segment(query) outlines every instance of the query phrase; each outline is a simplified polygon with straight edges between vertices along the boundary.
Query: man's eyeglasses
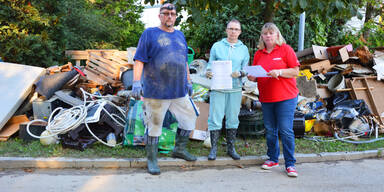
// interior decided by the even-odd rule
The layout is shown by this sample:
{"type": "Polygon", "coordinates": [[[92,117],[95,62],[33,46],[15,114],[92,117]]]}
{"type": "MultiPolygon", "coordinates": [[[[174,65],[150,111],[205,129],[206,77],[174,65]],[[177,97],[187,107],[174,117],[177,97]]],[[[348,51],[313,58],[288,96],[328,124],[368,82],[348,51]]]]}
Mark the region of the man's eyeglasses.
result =
{"type": "Polygon", "coordinates": [[[228,30],[237,32],[242,30],[238,28],[227,28],[228,30]]]}
{"type": "Polygon", "coordinates": [[[176,13],[170,12],[163,12],[159,14],[163,14],[161,15],[166,16],[176,17],[176,13]]]}

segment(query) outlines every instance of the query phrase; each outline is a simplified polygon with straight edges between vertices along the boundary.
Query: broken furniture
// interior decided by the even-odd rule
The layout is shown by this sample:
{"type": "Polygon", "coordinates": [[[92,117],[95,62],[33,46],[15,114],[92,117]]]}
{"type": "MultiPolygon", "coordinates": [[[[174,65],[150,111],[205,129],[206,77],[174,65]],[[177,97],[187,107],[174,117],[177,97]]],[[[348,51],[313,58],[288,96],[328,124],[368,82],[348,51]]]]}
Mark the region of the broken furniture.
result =
{"type": "Polygon", "coordinates": [[[346,82],[347,86],[352,89],[351,90],[350,94],[353,99],[363,99],[369,107],[373,114],[377,116],[381,124],[383,124],[384,120],[384,100],[382,96],[384,92],[384,82],[380,81],[377,81],[375,76],[370,76],[368,77],[355,77],[351,79],[347,79],[346,82]]]}

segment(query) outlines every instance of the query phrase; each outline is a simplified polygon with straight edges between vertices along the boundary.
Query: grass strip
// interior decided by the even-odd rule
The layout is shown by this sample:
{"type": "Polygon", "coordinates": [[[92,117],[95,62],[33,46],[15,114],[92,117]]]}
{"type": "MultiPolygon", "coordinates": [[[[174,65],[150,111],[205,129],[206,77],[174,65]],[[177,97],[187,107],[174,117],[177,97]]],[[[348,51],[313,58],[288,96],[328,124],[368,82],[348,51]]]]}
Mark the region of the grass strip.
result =
{"type": "MultiPolygon", "coordinates": [[[[38,141],[26,142],[16,137],[4,142],[0,142],[0,156],[7,157],[60,157],[83,158],[141,158],[145,157],[145,152],[144,147],[135,147],[119,146],[112,148],[99,143],[97,143],[87,148],[83,151],[72,149],[64,148],[59,144],[44,146],[38,141]]],[[[295,141],[296,147],[295,149],[296,153],[305,153],[338,152],[359,151],[372,150],[384,147],[384,140],[365,144],[352,144],[340,141],[320,142],[300,138],[296,138],[295,141]]],[[[237,152],[242,156],[258,156],[266,154],[266,141],[264,137],[257,137],[255,138],[238,138],[236,145],[237,152]]],[[[210,148],[205,148],[202,141],[191,140],[188,144],[188,148],[191,153],[197,156],[208,156],[210,148]]],[[[226,147],[224,137],[219,138],[218,152],[217,156],[226,156],[226,147]]],[[[161,153],[159,157],[170,157],[170,153],[161,153]]]]}

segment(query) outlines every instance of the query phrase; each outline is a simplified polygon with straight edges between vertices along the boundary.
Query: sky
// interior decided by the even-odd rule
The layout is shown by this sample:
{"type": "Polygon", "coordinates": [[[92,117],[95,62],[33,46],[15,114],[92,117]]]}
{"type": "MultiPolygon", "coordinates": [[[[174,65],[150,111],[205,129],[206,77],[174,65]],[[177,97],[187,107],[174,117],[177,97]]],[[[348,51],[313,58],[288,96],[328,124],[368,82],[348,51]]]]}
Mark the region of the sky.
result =
{"type": "MultiPolygon", "coordinates": [[[[148,5],[144,5],[145,7],[142,14],[141,21],[145,24],[145,28],[151,27],[155,27],[160,25],[160,21],[158,17],[160,6],[161,5],[156,5],[152,6],[148,5]]],[[[183,16],[182,23],[184,19],[185,20],[187,13],[182,11],[183,16]]],[[[179,26],[175,26],[176,29],[180,29],[180,27],[179,26]]]]}

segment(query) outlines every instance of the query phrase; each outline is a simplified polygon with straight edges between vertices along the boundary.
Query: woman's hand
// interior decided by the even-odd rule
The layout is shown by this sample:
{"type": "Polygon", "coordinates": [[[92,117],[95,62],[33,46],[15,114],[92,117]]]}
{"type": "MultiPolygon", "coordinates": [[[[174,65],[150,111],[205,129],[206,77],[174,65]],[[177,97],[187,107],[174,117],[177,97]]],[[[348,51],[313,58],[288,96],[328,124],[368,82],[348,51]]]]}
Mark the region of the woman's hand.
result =
{"type": "Polygon", "coordinates": [[[247,76],[248,80],[255,82],[256,82],[257,77],[256,77],[249,75],[247,76]]]}
{"type": "Polygon", "coordinates": [[[268,75],[274,78],[279,79],[278,77],[282,75],[281,73],[282,73],[281,69],[277,70],[272,70],[267,73],[267,75],[268,75]]]}

